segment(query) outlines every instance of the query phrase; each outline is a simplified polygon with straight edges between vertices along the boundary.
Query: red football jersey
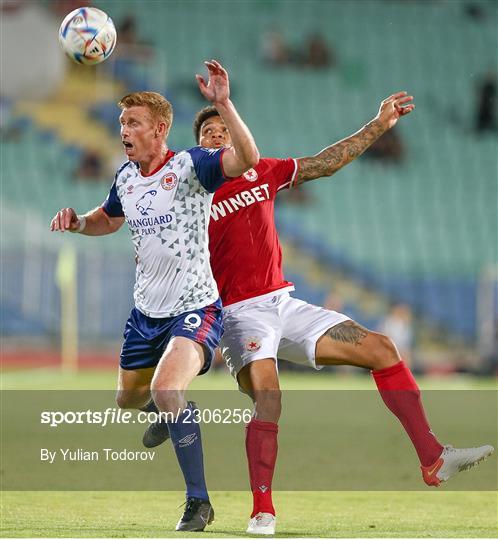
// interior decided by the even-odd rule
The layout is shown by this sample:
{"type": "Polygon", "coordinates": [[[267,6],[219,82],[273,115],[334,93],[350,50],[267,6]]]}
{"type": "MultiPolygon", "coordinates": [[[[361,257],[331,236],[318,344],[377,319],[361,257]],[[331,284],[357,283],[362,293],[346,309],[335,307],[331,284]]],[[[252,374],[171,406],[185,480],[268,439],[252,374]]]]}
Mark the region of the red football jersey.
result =
{"type": "Polygon", "coordinates": [[[212,271],[218,286],[223,305],[227,306],[247,299],[259,296],[287,287],[292,287],[292,283],[284,280],[282,269],[282,252],[274,221],[274,202],[277,192],[282,189],[291,187],[297,173],[298,165],[295,159],[280,159],[262,158],[254,169],[248,171],[241,176],[223,184],[215,193],[211,209],[211,216],[209,228],[209,245],[212,271]]]}

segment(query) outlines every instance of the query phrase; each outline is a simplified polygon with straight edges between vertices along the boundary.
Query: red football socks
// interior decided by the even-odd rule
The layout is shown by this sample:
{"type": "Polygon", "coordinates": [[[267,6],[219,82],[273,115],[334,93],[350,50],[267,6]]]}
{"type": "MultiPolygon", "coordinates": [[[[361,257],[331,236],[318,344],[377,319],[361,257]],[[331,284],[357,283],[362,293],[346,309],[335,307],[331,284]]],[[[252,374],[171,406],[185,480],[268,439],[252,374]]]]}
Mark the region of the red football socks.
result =
{"type": "Polygon", "coordinates": [[[251,518],[260,512],[265,512],[275,515],[275,512],[272,501],[272,482],[276,461],[278,446],[277,440],[278,428],[277,424],[270,422],[260,421],[253,418],[246,426],[246,451],[249,467],[250,483],[253,496],[253,510],[251,518]]]}
{"type": "Polygon", "coordinates": [[[430,429],[421,400],[419,388],[410,370],[402,360],[393,366],[372,372],[379,391],[385,404],[403,425],[415,448],[422,466],[432,465],[439,457],[444,449],[430,429]]]}

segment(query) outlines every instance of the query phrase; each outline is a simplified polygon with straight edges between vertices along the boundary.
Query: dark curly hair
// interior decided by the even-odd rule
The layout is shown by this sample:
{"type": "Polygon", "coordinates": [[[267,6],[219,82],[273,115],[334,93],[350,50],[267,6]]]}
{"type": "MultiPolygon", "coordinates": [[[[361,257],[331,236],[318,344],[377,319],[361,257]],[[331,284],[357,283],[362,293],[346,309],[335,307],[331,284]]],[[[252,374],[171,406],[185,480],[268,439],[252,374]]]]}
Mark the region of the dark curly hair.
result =
{"type": "Polygon", "coordinates": [[[211,117],[215,116],[219,116],[219,112],[217,111],[216,107],[212,106],[206,106],[197,113],[194,119],[193,126],[193,130],[196,143],[199,143],[200,133],[201,127],[204,122],[211,117]]]}

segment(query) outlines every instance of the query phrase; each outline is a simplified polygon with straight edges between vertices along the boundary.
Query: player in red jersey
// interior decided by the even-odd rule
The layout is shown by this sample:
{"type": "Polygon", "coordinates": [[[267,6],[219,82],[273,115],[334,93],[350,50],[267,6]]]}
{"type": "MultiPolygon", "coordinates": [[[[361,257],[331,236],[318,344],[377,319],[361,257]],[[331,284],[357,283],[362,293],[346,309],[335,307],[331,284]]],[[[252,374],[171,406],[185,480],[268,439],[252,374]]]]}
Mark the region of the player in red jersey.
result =
{"type": "MultiPolygon", "coordinates": [[[[386,131],[414,109],[413,98],[400,91],[383,101],[376,117],[354,134],[326,148],[314,156],[295,159],[260,159],[259,163],[241,176],[226,183],[216,192],[213,200],[209,227],[211,264],[223,303],[225,332],[220,345],[224,358],[242,390],[252,397],[255,407],[254,416],[246,429],[246,447],[253,498],[253,509],[247,532],[257,534],[274,534],[276,521],[271,489],[277,453],[278,422],[281,411],[281,398],[277,367],[277,357],[319,369],[325,365],[351,365],[370,369],[385,404],[400,420],[412,442],[419,457],[424,481],[430,485],[437,485],[459,471],[469,467],[491,454],[492,446],[461,450],[442,446],[431,431],[424,412],[418,387],[409,369],[401,359],[395,345],[387,336],[367,330],[345,315],[308,304],[289,295],[294,285],[284,279],[282,271],[282,253],[274,221],[274,201],[278,192],[315,179],[332,175],[360,155],[386,131]]],[[[231,146],[230,133],[214,107],[207,107],[199,112],[194,122],[194,135],[201,146],[211,148],[231,146]]]]}

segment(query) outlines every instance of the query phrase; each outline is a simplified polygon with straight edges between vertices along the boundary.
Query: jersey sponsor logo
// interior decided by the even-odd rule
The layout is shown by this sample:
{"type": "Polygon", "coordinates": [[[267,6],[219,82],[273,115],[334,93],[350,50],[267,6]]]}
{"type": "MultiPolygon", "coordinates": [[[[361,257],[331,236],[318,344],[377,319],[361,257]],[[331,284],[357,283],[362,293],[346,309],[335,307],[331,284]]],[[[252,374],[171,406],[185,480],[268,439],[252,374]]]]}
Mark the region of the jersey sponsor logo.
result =
{"type": "Polygon", "coordinates": [[[261,347],[261,339],[258,337],[250,337],[245,340],[245,347],[248,352],[254,352],[258,351],[261,347]]]}
{"type": "Polygon", "coordinates": [[[150,190],[144,194],[136,203],[136,207],[139,212],[144,216],[149,216],[148,211],[153,211],[152,204],[153,199],[157,194],[157,190],[150,190]]]}
{"type": "Polygon", "coordinates": [[[170,190],[174,188],[176,185],[178,181],[177,177],[174,173],[170,172],[162,177],[161,182],[161,187],[166,190],[170,190]]]}
{"type": "Polygon", "coordinates": [[[194,332],[201,325],[202,321],[201,317],[197,314],[193,313],[194,314],[189,314],[184,320],[183,329],[190,332],[194,332]]]}
{"type": "Polygon", "coordinates": [[[126,190],[126,194],[132,194],[134,187],[135,186],[131,184],[127,186],[126,190]]]}
{"type": "Polygon", "coordinates": [[[178,446],[182,448],[182,447],[186,447],[192,445],[197,439],[197,433],[193,433],[186,436],[179,440],[178,441],[178,446]]]}
{"type": "Polygon", "coordinates": [[[141,218],[135,219],[131,219],[128,221],[129,225],[133,228],[137,228],[141,227],[159,225],[164,225],[171,222],[173,218],[171,214],[165,214],[160,216],[154,217],[149,217],[142,219],[141,218]]]}
{"type": "Polygon", "coordinates": [[[251,168],[243,174],[243,177],[247,180],[251,182],[253,182],[257,180],[258,178],[258,173],[254,170],[256,169],[251,168]]]}
{"type": "Polygon", "coordinates": [[[262,185],[254,187],[249,190],[240,191],[235,197],[230,197],[217,203],[212,205],[211,210],[211,218],[215,221],[226,216],[227,212],[231,214],[243,208],[251,205],[257,202],[263,202],[270,199],[269,184],[262,184],[262,185]]]}

